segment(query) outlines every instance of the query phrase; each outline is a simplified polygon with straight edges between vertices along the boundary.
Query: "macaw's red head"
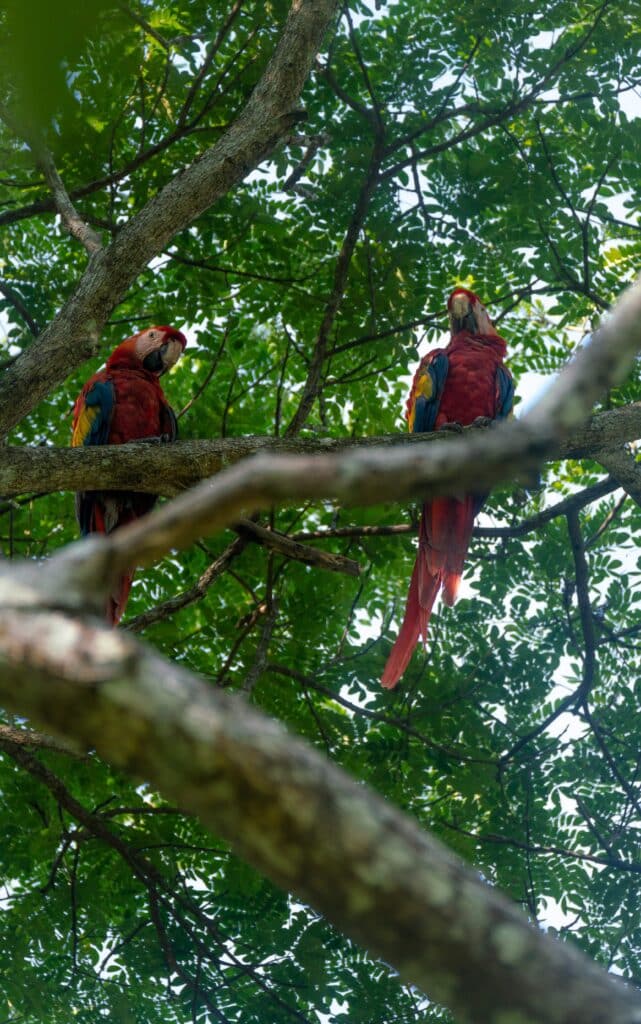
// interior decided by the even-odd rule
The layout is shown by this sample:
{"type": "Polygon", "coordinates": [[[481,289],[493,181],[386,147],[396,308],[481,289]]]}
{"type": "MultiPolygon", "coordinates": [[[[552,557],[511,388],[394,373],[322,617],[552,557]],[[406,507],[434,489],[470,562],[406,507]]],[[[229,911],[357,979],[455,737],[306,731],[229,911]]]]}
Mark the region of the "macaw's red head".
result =
{"type": "Polygon", "coordinates": [[[457,288],[451,294],[448,300],[448,311],[452,338],[462,331],[475,335],[495,337],[499,336],[492,323],[486,310],[478,296],[469,290],[462,288],[457,288]]]}
{"type": "Polygon", "coordinates": [[[128,338],[115,349],[107,361],[107,369],[124,368],[142,368],[159,377],[170,369],[181,356],[187,342],[185,336],[179,331],[169,326],[155,326],[128,338]]]}

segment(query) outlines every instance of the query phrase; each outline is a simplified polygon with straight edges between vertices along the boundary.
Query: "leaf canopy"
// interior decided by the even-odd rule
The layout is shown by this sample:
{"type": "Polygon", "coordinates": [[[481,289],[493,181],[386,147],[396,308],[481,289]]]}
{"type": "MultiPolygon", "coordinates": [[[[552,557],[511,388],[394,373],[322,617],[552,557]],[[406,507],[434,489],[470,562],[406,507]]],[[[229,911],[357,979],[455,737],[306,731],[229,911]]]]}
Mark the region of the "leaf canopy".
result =
{"type": "MultiPolygon", "coordinates": [[[[557,371],[634,274],[641,254],[640,30],[636,3],[483,0],[456,10],[442,0],[352,1],[337,21],[303,94],[306,119],[275,154],[173,240],[131,287],[104,330],[102,353],[52,392],[9,436],[12,444],[68,444],[73,398],[116,343],[153,322],[186,329],[190,347],[165,385],[185,438],[282,434],[297,414],[328,308],[334,303],[313,403],[301,431],[336,436],[400,432],[407,378],[425,345],[443,338],[445,294],[458,282],[480,293],[506,338],[520,394],[557,371]]],[[[598,463],[568,461],[547,465],[537,486],[496,490],[478,525],[507,528],[504,536],[477,535],[470,553],[463,596],[454,609],[437,608],[427,651],[418,650],[401,686],[390,695],[377,684],[402,612],[414,552],[412,534],[376,535],[361,529],[415,521],[411,507],[343,508],[327,503],[272,514],[269,526],[362,563],[361,578],[319,571],[248,542],[201,599],[147,627],[144,638],[215,685],[239,689],[252,677],[251,700],[430,828],[538,921],[635,983],[641,972],[639,802],[639,507],[615,491],[580,510],[598,667],[586,702],[552,715],[584,679],[586,651],[572,550],[562,515],[518,537],[510,529],[605,476],[598,463]]],[[[28,1022],[163,1021],[447,1022],[452,1018],[368,957],[314,913],[261,878],[193,820],[91,756],[81,760],[50,751],[39,755],[70,793],[114,838],[101,838],[6,756],[0,763],[4,834],[0,862],[4,886],[0,930],[3,1019],[28,1022]]],[[[240,111],[271,56],[289,8],[286,2],[180,0],[127,5],[43,4],[9,3],[0,14],[0,306],[3,365],[28,348],[72,292],[86,264],[86,252],[64,230],[30,143],[42,138],[81,217],[108,241],[173,175],[215,142],[240,111]]],[[[0,541],[5,557],[43,558],[76,537],[72,495],[56,493],[1,504],[0,541]]],[[[227,532],[138,574],[128,609],[129,620],[191,587],[234,539],[227,532]]],[[[639,369],[606,400],[612,408],[637,399],[639,369]]]]}

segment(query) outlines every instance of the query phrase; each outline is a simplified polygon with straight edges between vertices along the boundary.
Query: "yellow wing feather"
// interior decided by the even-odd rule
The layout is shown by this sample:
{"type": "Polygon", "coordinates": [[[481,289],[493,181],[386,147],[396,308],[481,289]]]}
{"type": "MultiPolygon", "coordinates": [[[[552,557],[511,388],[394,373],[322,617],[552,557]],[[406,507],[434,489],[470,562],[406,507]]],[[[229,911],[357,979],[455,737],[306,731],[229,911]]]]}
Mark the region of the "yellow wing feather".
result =
{"type": "Polygon", "coordinates": [[[89,406],[85,403],[74,424],[71,443],[72,446],[84,446],[85,440],[90,433],[94,423],[101,414],[101,410],[99,406],[89,406]]]}
{"type": "Polygon", "coordinates": [[[408,412],[408,424],[409,432],[413,432],[414,428],[416,401],[421,397],[428,400],[432,398],[434,387],[433,380],[430,373],[426,372],[418,375],[414,383],[413,393],[408,412]]]}

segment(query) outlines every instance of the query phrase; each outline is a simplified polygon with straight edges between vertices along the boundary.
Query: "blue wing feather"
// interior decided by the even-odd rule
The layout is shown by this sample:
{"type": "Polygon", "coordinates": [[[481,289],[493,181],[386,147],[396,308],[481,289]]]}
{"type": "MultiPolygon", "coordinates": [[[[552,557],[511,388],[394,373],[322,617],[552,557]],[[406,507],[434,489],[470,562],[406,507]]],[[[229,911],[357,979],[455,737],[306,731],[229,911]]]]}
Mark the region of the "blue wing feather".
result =
{"type": "MultiPolygon", "coordinates": [[[[93,383],[82,397],[75,419],[72,440],[72,446],[83,446],[104,445],[108,443],[114,405],[114,389],[111,382],[98,380],[93,383]]],[[[95,513],[98,494],[90,491],[76,493],[76,515],[82,534],[86,535],[96,531],[95,513]]]]}
{"type": "Polygon", "coordinates": [[[411,426],[412,432],[428,432],[433,430],[438,412],[449,367],[449,361],[447,355],[442,351],[437,351],[426,363],[419,372],[424,371],[428,374],[431,381],[430,396],[418,394],[415,400],[413,422],[411,426]]]}
{"type": "Polygon", "coordinates": [[[496,419],[501,420],[507,418],[512,411],[515,388],[513,378],[511,374],[502,364],[497,370],[496,382],[497,388],[497,408],[496,419]]]}
{"type": "Polygon", "coordinates": [[[83,446],[103,445],[108,443],[114,404],[114,391],[113,384],[108,381],[96,381],[85,395],[84,404],[87,415],[84,419],[84,425],[89,428],[83,433],[81,442],[83,446]]]}

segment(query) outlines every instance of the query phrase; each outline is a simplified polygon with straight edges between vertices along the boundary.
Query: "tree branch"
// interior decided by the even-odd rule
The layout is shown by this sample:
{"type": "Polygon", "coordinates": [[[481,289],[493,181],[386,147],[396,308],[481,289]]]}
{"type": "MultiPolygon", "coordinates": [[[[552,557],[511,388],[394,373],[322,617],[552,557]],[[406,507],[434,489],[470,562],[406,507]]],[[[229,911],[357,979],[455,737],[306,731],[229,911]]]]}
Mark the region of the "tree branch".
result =
{"type": "Polygon", "coordinates": [[[104,578],[133,565],[150,564],[172,547],[179,549],[234,523],[245,515],[275,506],[297,504],[302,500],[331,498],[346,503],[364,505],[458,492],[463,488],[472,493],[483,493],[497,481],[514,477],[521,479],[540,465],[542,455],[555,449],[552,441],[532,432],[525,420],[490,430],[474,430],[456,441],[440,440],[427,446],[399,445],[385,449],[352,449],[338,454],[307,456],[263,454],[237,464],[179,496],[141,520],[104,537],[92,537],[58,555],[56,559],[81,558],[83,550],[86,565],[94,558],[94,571],[104,578]]]}
{"type": "Polygon", "coordinates": [[[141,28],[147,34],[154,39],[166,50],[170,50],[171,46],[170,42],[166,39],[150,25],[150,23],[126,4],[119,2],[116,6],[141,28]]]}
{"type": "Polygon", "coordinates": [[[598,455],[598,461],[636,503],[641,506],[641,466],[637,462],[632,452],[625,448],[619,447],[602,450],[598,455]]]}
{"type": "Polygon", "coordinates": [[[195,945],[211,958],[223,951],[227,960],[236,968],[251,977],[253,982],[266,993],[277,1006],[285,1010],[288,1016],[307,1024],[312,1024],[302,1013],[282,999],[267,980],[267,976],[236,956],[217,922],[191,898],[189,892],[176,885],[175,871],[168,879],[156,864],[145,857],[139,848],[128,842],[120,830],[112,830],[104,819],[109,816],[89,811],[77,801],[62,780],[30,752],[7,741],[0,741],[0,747],[23,768],[50,791],[59,805],[79,823],[88,834],[98,839],[124,861],[142,886],[161,900],[166,910],[195,945]],[[192,927],[195,919],[200,933],[205,932],[206,944],[198,939],[192,927]]]}
{"type": "Polygon", "coordinates": [[[25,729],[5,724],[0,724],[0,742],[6,741],[16,746],[31,749],[44,749],[76,757],[80,756],[77,747],[65,744],[54,738],[30,729],[25,729]]]}
{"type": "Polygon", "coordinates": [[[474,757],[461,748],[449,747],[438,743],[411,725],[411,721],[377,712],[362,705],[353,703],[339,693],[320,683],[315,679],[287,666],[271,662],[266,666],[269,672],[296,681],[302,688],[314,690],[349,711],[353,714],[397,729],[422,744],[428,751],[436,753],[439,757],[454,761],[486,765],[484,766],[496,767],[497,762],[488,758],[474,757]]]}
{"type": "Polygon", "coordinates": [[[466,830],[440,817],[439,822],[448,829],[471,838],[480,843],[509,846],[535,855],[553,856],[592,863],[622,871],[641,875],[641,863],[633,861],[627,861],[610,854],[606,856],[595,855],[562,847],[542,845],[526,842],[507,836],[477,833],[466,830]]]}
{"type": "Polygon", "coordinates": [[[91,256],[101,250],[102,244],[100,237],[79,215],[72,202],[56,167],[51,153],[45,148],[30,141],[30,146],[42,171],[51,191],[56,208],[67,231],[81,243],[91,256]]]}
{"type": "Polygon", "coordinates": [[[295,436],[307,420],[321,386],[322,372],[327,354],[330,332],[333,326],[345,292],[351,262],[358,239],[366,219],[371,199],[377,187],[383,148],[383,126],[377,125],[368,170],[358,196],[352,216],[336,261],[332,290],[326,304],[323,317],[316,340],[301,398],[297,409],[285,432],[286,436],[295,436]]]}
{"type": "Polygon", "coordinates": [[[406,134],[390,146],[389,153],[394,153],[420,135],[430,130],[442,121],[454,121],[458,118],[474,113],[482,116],[480,122],[463,129],[456,134],[421,151],[399,161],[385,170],[383,178],[393,177],[401,170],[417,158],[423,160],[449,149],[482,133],[487,129],[504,123],[522,113],[535,102],[540,93],[549,88],[557,75],[587,44],[602,19],[611,0],[604,0],[597,9],[595,18],[583,36],[567,48],[528,93],[496,110],[489,106],[485,109],[476,104],[467,103],[450,111],[444,111],[426,123],[406,134]]]}
{"type": "MultiPolygon", "coordinates": [[[[544,456],[558,450],[552,417],[542,426],[537,415],[538,407],[521,421],[502,424],[491,430],[474,428],[451,440],[440,438],[428,446],[416,447],[415,443],[385,448],[354,448],[339,454],[307,456],[260,455],[233,466],[210,480],[204,481],[147,516],[106,536],[95,535],[60,552],[52,560],[67,577],[67,586],[57,597],[68,607],[83,608],[88,598],[98,599],[101,589],[96,580],[108,587],[118,574],[136,565],[151,564],[172,548],[184,548],[196,540],[232,525],[251,512],[312,499],[331,499],[362,505],[461,492],[483,493],[496,483],[507,478],[523,479],[538,468],[544,456]]],[[[581,387],[582,374],[574,374],[581,387]]],[[[573,401],[569,390],[566,399],[573,401]]]]}
{"type": "Polygon", "coordinates": [[[589,594],[589,575],[584,543],[580,523],[578,511],[574,509],[566,514],[568,529],[575,567],[576,593],[584,645],[582,681],[577,694],[577,704],[587,700],[593,686],[597,668],[595,635],[593,614],[589,594]]]}
{"type": "MultiPolygon", "coordinates": [[[[619,485],[617,481],[607,478],[598,483],[587,487],[537,514],[511,526],[503,527],[473,527],[473,537],[491,539],[521,537],[539,529],[548,522],[574,508],[581,508],[616,490],[619,485]]],[[[397,536],[418,532],[418,522],[414,523],[371,525],[358,525],[303,531],[291,535],[293,540],[301,541],[374,536],[397,536]]]]}
{"type": "Polygon", "coordinates": [[[149,779],[233,843],[238,853],[310,904],[457,1013],[462,1021],[491,1024],[508,1013],[555,1023],[628,1022],[639,1006],[638,997],[612,983],[599,969],[524,924],[518,913],[406,819],[255,712],[142,649],[125,632],[98,630],[49,609],[65,606],[88,612],[91,594],[98,610],[102,602],[97,584],[131,564],[150,561],[166,551],[237,520],[243,511],[310,497],[332,497],[361,503],[462,490],[481,491],[507,474],[526,472],[560,447],[560,439],[586,415],[595,397],[595,376],[605,390],[632,360],[634,346],[641,343],[635,308],[641,290],[633,288],[589,347],[583,349],[535,408],[522,421],[417,448],[410,445],[316,456],[261,456],[224,471],[146,518],[105,538],[91,538],[60,553],[43,566],[13,565],[0,574],[0,698],[64,735],[69,731],[118,765],[149,779]],[[544,1016],[543,992],[553,993],[553,1008],[544,1016]]]}
{"type": "Polygon", "coordinates": [[[207,591],[213,584],[227,569],[232,562],[244,549],[247,543],[245,538],[237,537],[202,574],[193,586],[174,597],[155,605],[151,608],[126,622],[125,627],[128,631],[139,632],[151,625],[172,615],[176,612],[203,598],[207,591]]]}
{"type": "MultiPolygon", "coordinates": [[[[171,444],[137,443],[72,449],[0,445],[0,493],[7,498],[37,492],[42,494],[62,490],[113,489],[146,491],[169,497],[243,459],[261,453],[278,455],[293,454],[311,456],[329,453],[356,452],[375,448],[394,449],[394,453],[415,447],[418,455],[424,447],[428,452],[433,444],[461,444],[461,438],[445,432],[418,434],[395,434],[354,438],[278,438],[268,435],[181,441],[171,444]]],[[[641,402],[597,414],[583,426],[575,429],[560,443],[555,454],[563,458],[605,458],[613,445],[641,437],[641,402]]],[[[478,435],[478,427],[465,427],[462,438],[478,435]]]]}
{"type": "MultiPolygon", "coordinates": [[[[536,1022],[629,1024],[641,1011],[640,995],[612,978],[576,950],[553,940],[530,926],[518,910],[407,817],[237,697],[218,691],[145,649],[124,633],[81,625],[59,613],[44,610],[47,593],[33,594],[37,607],[16,609],[16,576],[0,614],[0,697],[4,702],[37,719],[56,732],[92,747],[114,764],[148,780],[232,843],[237,853],[395,967],[404,979],[422,987],[431,997],[448,1005],[463,1023],[491,1024],[515,1014],[536,1022]]],[[[104,832],[110,845],[121,842],[92,816],[91,828],[104,832]]],[[[26,754],[18,749],[11,754],[22,763],[26,754]]],[[[73,815],[87,818],[84,809],[74,806],[73,815]]],[[[131,867],[140,878],[140,855],[131,867]]]]}
{"type": "Polygon", "coordinates": [[[20,316],[28,328],[31,334],[35,337],[40,333],[40,328],[23,301],[16,291],[5,281],[0,281],[0,293],[14,308],[20,316]]]}
{"type": "Polygon", "coordinates": [[[241,536],[248,535],[252,540],[281,555],[314,567],[354,576],[360,575],[361,567],[358,562],[341,555],[325,552],[316,548],[305,545],[277,531],[266,528],[243,517],[234,527],[241,536]]]}

